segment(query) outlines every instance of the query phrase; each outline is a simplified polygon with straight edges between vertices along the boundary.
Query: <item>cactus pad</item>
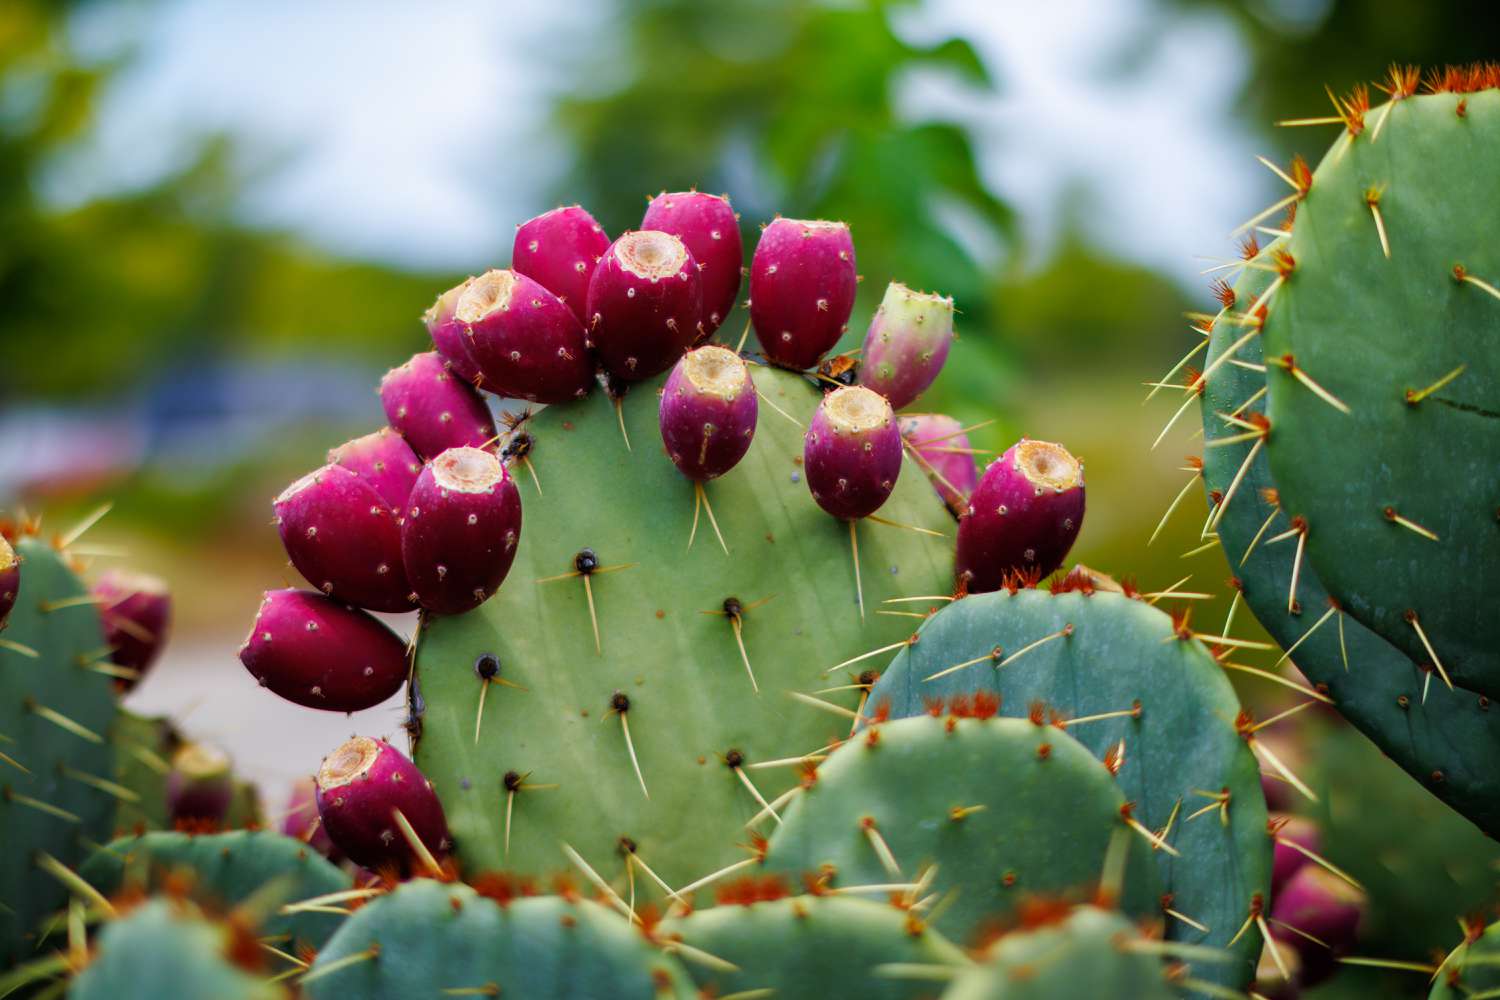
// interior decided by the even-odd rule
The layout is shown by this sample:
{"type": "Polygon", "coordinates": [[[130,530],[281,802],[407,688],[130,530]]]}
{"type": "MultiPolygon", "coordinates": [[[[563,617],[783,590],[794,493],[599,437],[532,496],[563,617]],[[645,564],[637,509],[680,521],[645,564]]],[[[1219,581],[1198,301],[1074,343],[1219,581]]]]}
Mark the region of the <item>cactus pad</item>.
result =
{"type": "Polygon", "coordinates": [[[1269,460],[1285,511],[1305,523],[1306,559],[1342,607],[1417,661],[1484,695],[1500,696],[1500,619],[1494,596],[1500,589],[1500,355],[1500,202],[1493,197],[1500,174],[1500,90],[1413,96],[1416,75],[1393,70],[1393,98],[1341,134],[1314,174],[1297,182],[1301,196],[1291,234],[1277,263],[1279,287],[1266,300],[1261,336],[1268,365],[1269,460]]]}
{"type": "MultiPolygon", "coordinates": [[[[415,673],[426,710],[414,757],[442,799],[460,862],[466,871],[553,872],[565,866],[564,839],[609,880],[625,885],[621,837],[634,841],[638,857],[675,888],[742,858],[746,822],[762,810],[743,777],[768,801],[796,783],[795,769],[741,770],[738,766],[811,752],[849,733],[855,690],[817,695],[845,714],[820,710],[788,695],[841,683],[820,681],[819,667],[901,640],[909,630],[896,618],[860,615],[847,526],[823,514],[808,492],[801,464],[804,426],[820,397],[806,378],[760,367],[752,376],[765,400],[752,446],[740,464],[704,487],[730,555],[714,542],[704,516],[695,545],[687,547],[694,519],[694,487],[660,450],[657,380],[634,387],[623,401],[623,421],[635,450],[627,449],[612,403],[603,393],[571,406],[545,409],[522,424],[536,477],[517,467],[527,522],[510,575],[498,594],[472,613],[431,619],[420,632],[415,673]],[[486,682],[476,668],[484,656],[494,678],[486,682]]],[[[866,523],[857,528],[865,600],[947,589],[951,580],[951,543],[898,528],[866,523]]],[[[951,533],[953,524],[916,467],[909,465],[881,513],[894,521],[951,533]]]]}
{"type": "Polygon", "coordinates": [[[944,1000],[1051,1000],[1058,997],[1087,997],[1093,1000],[1170,1000],[1181,995],[1166,978],[1167,968],[1135,926],[1118,914],[1087,906],[1077,908],[1058,923],[1006,934],[991,947],[983,962],[960,976],[944,995],[944,1000]]]}
{"type": "Polygon", "coordinates": [[[660,936],[680,941],[738,967],[731,971],[716,965],[693,963],[686,965],[705,996],[724,996],[768,990],[779,1000],[817,1000],[837,996],[856,996],[870,1000],[915,1000],[932,994],[932,983],[882,975],[879,966],[893,963],[930,966],[959,966],[967,961],[961,951],[912,915],[875,897],[827,896],[800,896],[741,904],[720,905],[662,923],[660,936]]]}
{"type": "MultiPolygon", "coordinates": [[[[938,611],[918,631],[918,641],[899,653],[871,692],[872,704],[888,703],[893,719],[925,712],[927,700],[983,692],[999,696],[1004,714],[1021,715],[1036,701],[1075,720],[1115,712],[1114,716],[1069,726],[1069,733],[1101,758],[1114,757],[1124,798],[1135,803],[1135,818],[1155,832],[1173,824],[1166,838],[1182,856],[1155,851],[1163,889],[1172,896],[1171,908],[1209,928],[1207,935],[1175,917],[1168,921],[1167,937],[1226,948],[1257,902],[1268,894],[1272,850],[1257,761],[1235,726],[1241,707],[1224,673],[1201,643],[1176,632],[1171,617],[1139,600],[1113,593],[1060,593],[1023,589],[968,596],[938,611]],[[1223,807],[1186,819],[1214,802],[1219,795],[1223,807]],[[928,679],[962,663],[968,666],[928,679]]],[[[1253,929],[1241,935],[1232,950],[1236,961],[1206,971],[1230,983],[1247,983],[1260,947],[1259,936],[1253,929]]]]}
{"type": "Polygon", "coordinates": [[[108,655],[97,611],[85,588],[56,551],[36,539],[22,539],[15,548],[22,561],[20,589],[0,646],[0,767],[0,935],[0,965],[8,964],[30,950],[24,939],[35,931],[41,918],[62,906],[68,895],[57,879],[37,866],[42,853],[70,867],[86,856],[88,843],[108,839],[122,790],[112,784],[113,758],[107,739],[116,711],[111,678],[90,668],[108,655]]]}
{"type": "Polygon", "coordinates": [[[287,996],[284,990],[239,965],[261,957],[254,942],[236,939],[240,931],[206,920],[189,905],[176,901],[160,899],[148,902],[117,921],[109,923],[99,935],[97,956],[74,980],[66,995],[73,1000],[156,1000],[165,996],[188,1000],[278,1000],[287,996]]]}
{"type": "Polygon", "coordinates": [[[166,776],[170,768],[170,760],[183,740],[171,720],[165,717],[146,717],[121,708],[117,714],[109,736],[114,755],[114,781],[134,793],[134,797],[118,802],[112,829],[116,835],[162,829],[170,826],[166,801],[166,776]]]}
{"type": "Polygon", "coordinates": [[[549,896],[519,898],[502,905],[464,885],[415,880],[361,908],[336,932],[305,978],[304,992],[312,1000],[388,1000],[453,995],[554,998],[558,1000],[687,1000],[694,996],[689,978],[675,958],[660,952],[622,917],[593,902],[549,896]]]}
{"type": "MultiPolygon", "coordinates": [[[[120,838],[94,854],[79,873],[107,896],[128,885],[152,891],[160,888],[164,875],[187,876],[194,897],[222,909],[240,904],[270,886],[277,907],[351,888],[350,877],[303,842],[267,831],[237,831],[228,833],[192,836],[183,833],[159,832],[120,838]]],[[[301,946],[320,948],[340,923],[338,915],[320,912],[301,912],[272,916],[258,931],[277,940],[282,950],[294,952],[301,946]]]]}
{"type": "Polygon", "coordinates": [[[1454,1000],[1471,997],[1493,995],[1500,989],[1500,921],[1491,924],[1476,936],[1469,936],[1444,959],[1428,1000],[1454,1000]]]}
{"type": "Polygon", "coordinates": [[[1099,885],[1111,845],[1118,838],[1125,878],[1121,903],[1135,914],[1158,913],[1159,888],[1146,841],[1127,829],[1121,815],[1126,802],[1108,769],[1075,739],[1043,720],[919,716],[873,726],[829,756],[805,791],[794,799],[769,844],[766,868],[795,875],[829,870],[828,880],[837,887],[930,881],[929,893],[950,894],[933,925],[957,942],[968,942],[988,921],[1005,920],[1021,902],[1035,895],[1091,897],[1099,885]]]}
{"type": "MultiPolygon", "coordinates": [[[[1246,605],[1307,678],[1332,698],[1336,708],[1423,786],[1493,835],[1500,835],[1500,713],[1490,710],[1487,699],[1461,687],[1451,690],[1390,643],[1334,605],[1317,572],[1311,565],[1300,566],[1294,602],[1289,611],[1295,550],[1292,537],[1272,545],[1264,540],[1284,535],[1291,527],[1288,514],[1279,506],[1269,463],[1253,440],[1219,441],[1243,437],[1244,429],[1219,416],[1226,413],[1247,420],[1262,411],[1265,374],[1238,364],[1213,364],[1243,333],[1232,323],[1213,324],[1202,404],[1204,421],[1203,479],[1211,497],[1226,498],[1215,528],[1246,605]]],[[[1235,305],[1252,304],[1272,282],[1273,274],[1252,266],[1233,287],[1235,305]]],[[[1252,365],[1262,363],[1261,345],[1253,339],[1238,350],[1237,358],[1252,365]]],[[[1278,247],[1272,245],[1257,260],[1267,262],[1278,247]]]]}

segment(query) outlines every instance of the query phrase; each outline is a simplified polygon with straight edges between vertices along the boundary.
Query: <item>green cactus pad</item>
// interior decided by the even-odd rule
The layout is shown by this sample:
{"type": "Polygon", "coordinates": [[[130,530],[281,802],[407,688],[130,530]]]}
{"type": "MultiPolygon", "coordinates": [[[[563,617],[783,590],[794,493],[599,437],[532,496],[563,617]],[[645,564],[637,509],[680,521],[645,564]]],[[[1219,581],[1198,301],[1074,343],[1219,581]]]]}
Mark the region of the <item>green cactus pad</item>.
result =
{"type": "Polygon", "coordinates": [[[823,1000],[828,997],[855,996],[869,1000],[913,1000],[933,994],[932,982],[884,976],[879,967],[888,963],[955,968],[967,962],[959,949],[904,911],[876,897],[862,899],[850,896],[801,896],[741,905],[721,905],[663,922],[659,935],[683,943],[735,965],[735,971],[697,961],[684,963],[706,996],[724,996],[768,990],[779,1000],[823,1000]]]}
{"type": "Polygon", "coordinates": [[[114,781],[135,793],[137,799],[120,801],[113,824],[116,834],[137,833],[168,827],[165,788],[171,757],[182,741],[171,720],[165,717],[145,717],[121,708],[110,733],[110,741],[115,757],[114,781]]]}
{"type": "Polygon", "coordinates": [[[1159,913],[1158,883],[1146,840],[1127,829],[1121,814],[1126,801],[1110,772],[1078,742],[1055,726],[1018,719],[919,716],[881,724],[839,748],[817,769],[817,780],[792,801],[771,840],[764,866],[795,878],[832,866],[831,884],[842,887],[917,882],[929,866],[937,866],[926,891],[944,898],[933,925],[956,942],[968,942],[991,921],[1004,920],[1021,902],[1036,895],[1087,898],[1097,891],[1111,843],[1122,844],[1125,881],[1121,904],[1135,914],[1159,913]]]}
{"type": "Polygon", "coordinates": [[[97,956],[75,979],[68,991],[69,1000],[158,1000],[169,997],[185,1000],[279,1000],[287,995],[283,989],[232,963],[228,953],[234,944],[231,930],[203,919],[192,906],[181,902],[159,899],[148,902],[117,921],[107,924],[99,935],[97,956]]]}
{"type": "MultiPolygon", "coordinates": [[[[1176,638],[1170,616],[1143,602],[1115,593],[1061,593],[1026,589],[970,596],[945,606],[923,624],[916,643],[899,653],[871,693],[871,704],[888,705],[893,718],[921,714],[929,700],[989,691],[1002,698],[1002,713],[1020,716],[1037,700],[1075,719],[1140,707],[1139,718],[1119,717],[1081,723],[1068,732],[1101,758],[1125,742],[1117,783],[1142,824],[1159,832],[1178,810],[1168,840],[1183,856],[1154,852],[1164,891],[1173,895],[1172,908],[1210,928],[1208,935],[1175,918],[1168,921],[1167,937],[1225,948],[1247,918],[1256,894],[1268,899],[1271,853],[1257,761],[1235,727],[1240,705],[1224,673],[1199,641],[1176,638]],[[1185,817],[1212,803],[1204,793],[1229,792],[1226,826],[1214,810],[1189,821],[1185,817]],[[924,678],[969,661],[972,665],[930,681],[924,678]],[[1072,625],[1071,635],[1048,639],[1072,625]]],[[[1227,984],[1248,983],[1261,943],[1252,928],[1232,948],[1236,961],[1208,971],[1227,984]]]]}
{"type": "Polygon", "coordinates": [[[465,994],[564,1000],[654,1000],[695,997],[689,977],[675,958],[660,951],[620,916],[593,902],[549,896],[518,898],[503,906],[465,886],[417,879],[361,908],[347,921],[319,955],[303,984],[309,1000],[392,1000],[465,994]]]}
{"type": "MultiPolygon", "coordinates": [[[[901,639],[910,631],[901,619],[873,614],[881,599],[899,594],[944,592],[951,586],[952,541],[866,521],[857,528],[867,618],[857,608],[848,527],[819,510],[802,477],[803,429],[772,405],[806,424],[820,396],[806,379],[779,370],[756,368],[752,374],[763,397],[755,439],[742,464],[705,487],[731,555],[721,551],[705,513],[689,550],[695,490],[662,452],[658,427],[658,381],[635,386],[622,403],[633,451],[626,449],[613,405],[603,393],[569,406],[547,408],[521,426],[533,441],[529,457],[545,494],[539,497],[528,469],[514,464],[526,511],[516,562],[498,594],[474,613],[429,621],[421,630],[415,674],[427,709],[415,760],[438,789],[465,871],[553,872],[567,865],[559,843],[565,840],[607,878],[623,888],[625,876],[620,837],[632,838],[640,858],[675,888],[744,857],[745,824],[762,808],[725,760],[736,749],[747,764],[809,752],[849,733],[851,720],[799,702],[787,693],[824,687],[819,667],[901,639]],[[583,578],[566,577],[584,547],[596,552],[600,570],[589,577],[603,654],[596,652],[583,578]],[[482,685],[473,665],[486,652],[499,658],[501,679],[520,687],[489,684],[480,739],[474,739],[482,685]],[[760,691],[754,692],[723,604],[731,596],[744,604],[742,639],[760,691]],[[610,708],[616,691],[630,701],[625,718],[650,799],[632,767],[620,714],[610,708]],[[504,785],[507,772],[521,785],[512,798],[504,785]]],[[[881,516],[952,535],[952,522],[918,468],[908,464],[881,516]]],[[[794,768],[745,772],[768,801],[796,783],[794,768]]],[[[858,705],[857,691],[818,695],[846,710],[858,705]]]]}
{"type": "Polygon", "coordinates": [[[1439,971],[1428,1000],[1457,1000],[1478,995],[1495,995],[1500,989],[1500,922],[1490,924],[1475,940],[1463,942],[1446,957],[1439,971]]]}
{"type": "MultiPolygon", "coordinates": [[[[1418,782],[1493,836],[1500,835],[1500,711],[1491,710],[1487,699],[1461,687],[1450,691],[1439,679],[1419,669],[1407,655],[1342,611],[1334,611],[1316,570],[1304,563],[1298,577],[1295,610],[1288,610],[1295,542],[1264,543],[1290,529],[1288,514],[1267,503],[1266,491],[1277,488],[1262,448],[1251,460],[1252,440],[1204,448],[1203,477],[1211,497],[1229,497],[1215,528],[1245,603],[1305,676],[1332,697],[1336,708],[1418,782]]],[[[1243,406],[1266,387],[1265,375],[1248,367],[1227,363],[1214,366],[1206,381],[1202,404],[1206,444],[1241,435],[1243,430],[1217,415],[1262,413],[1261,400],[1243,406]]],[[[1252,304],[1275,277],[1262,269],[1248,267],[1234,287],[1236,305],[1252,304]]],[[[1243,334],[1240,327],[1220,321],[1214,325],[1209,350],[1210,366],[1243,334]]],[[[1261,345],[1253,338],[1236,355],[1252,365],[1262,362],[1261,345]]],[[[1273,245],[1258,260],[1269,261],[1273,245]]]]}
{"type": "Polygon", "coordinates": [[[1270,300],[1261,336],[1268,365],[1269,461],[1285,511],[1306,521],[1306,560],[1345,609],[1421,664],[1437,663],[1456,682],[1491,697],[1500,695],[1500,515],[1500,293],[1500,198],[1500,91],[1406,97],[1370,111],[1359,135],[1342,134],[1311,178],[1286,247],[1295,265],[1270,300]],[[1385,255],[1370,199],[1375,196],[1391,254],[1385,255]],[[1408,400],[1451,375],[1455,377],[1416,403],[1408,400]],[[1307,380],[1331,394],[1347,414],[1319,395],[1307,380]],[[1488,285],[1456,280],[1455,267],[1488,285]]]}
{"type": "Polygon", "coordinates": [[[1171,1000],[1181,995],[1166,977],[1167,968],[1155,952],[1131,949],[1136,944],[1149,948],[1138,927],[1117,913],[1086,906],[1077,908],[1061,922],[1005,935],[991,947],[983,962],[961,975],[943,995],[944,1000],[1050,1000],[1060,997],[1087,997],[1091,1000],[1171,1000]]]}
{"type": "Polygon", "coordinates": [[[272,894],[263,901],[273,915],[262,921],[261,934],[276,940],[279,948],[293,952],[302,947],[320,948],[341,922],[336,913],[304,912],[285,915],[277,913],[281,905],[351,889],[350,876],[301,841],[269,831],[238,831],[219,834],[192,835],[174,832],[155,832],[120,838],[93,855],[79,873],[107,896],[127,884],[155,891],[167,874],[189,875],[193,897],[216,907],[228,908],[247,902],[261,892],[272,894]]]}
{"type": "Polygon", "coordinates": [[[87,590],[52,548],[35,539],[24,539],[14,547],[22,561],[20,592],[1,639],[12,645],[0,646],[0,754],[0,869],[0,966],[26,955],[40,919],[64,905],[68,892],[57,879],[37,866],[42,852],[70,868],[87,855],[90,844],[108,839],[123,790],[112,787],[113,756],[106,740],[116,711],[111,678],[85,666],[107,656],[97,611],[92,603],[67,603],[73,599],[87,600],[87,590]]]}

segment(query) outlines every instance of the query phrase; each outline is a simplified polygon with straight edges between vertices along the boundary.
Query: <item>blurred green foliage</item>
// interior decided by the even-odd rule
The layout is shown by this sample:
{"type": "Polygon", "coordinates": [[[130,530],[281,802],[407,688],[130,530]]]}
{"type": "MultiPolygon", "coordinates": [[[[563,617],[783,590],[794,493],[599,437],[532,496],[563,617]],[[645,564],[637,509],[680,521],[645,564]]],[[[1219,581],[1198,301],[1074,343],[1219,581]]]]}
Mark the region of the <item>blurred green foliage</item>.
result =
{"type": "MultiPolygon", "coordinates": [[[[1322,89],[1325,84],[1341,94],[1356,84],[1381,80],[1392,62],[1430,67],[1496,58],[1496,37],[1500,30],[1500,12],[1493,3],[1471,0],[1168,0],[1168,6],[1219,10],[1237,23],[1250,51],[1252,67],[1245,93],[1244,114],[1255,123],[1332,113],[1322,89]]],[[[1279,130],[1278,140],[1288,149],[1303,145],[1293,130],[1279,130]]]]}
{"type": "Polygon", "coordinates": [[[639,225],[644,194],[692,187],[731,192],[748,225],[779,215],[843,219],[852,227],[866,294],[877,298],[889,278],[953,294],[979,322],[988,318],[987,276],[955,235],[954,215],[978,230],[982,241],[1003,246],[1015,237],[1012,210],[985,187],[966,131],[948,122],[907,120],[896,110],[897,87],[908,73],[939,72],[973,88],[992,89],[990,75],[968,42],[955,38],[928,48],[903,41],[890,26],[891,9],[912,5],[889,0],[833,5],[794,0],[649,0],[616,5],[611,21],[593,35],[584,63],[610,67],[604,89],[560,96],[556,115],[577,156],[557,194],[592,207],[611,234],[639,225]]]}
{"type": "Polygon", "coordinates": [[[224,138],[205,139],[190,163],[145,187],[62,208],[43,195],[43,178],[87,138],[107,82],[128,62],[128,54],[91,64],[72,48],[67,27],[70,5],[42,0],[8,0],[0,6],[0,233],[0,338],[6,361],[0,368],[0,397],[89,395],[127,388],[168,364],[309,345],[371,363],[387,363],[421,334],[416,317],[445,278],[332,259],[281,233],[246,229],[229,218],[237,183],[232,145],[224,138]]]}

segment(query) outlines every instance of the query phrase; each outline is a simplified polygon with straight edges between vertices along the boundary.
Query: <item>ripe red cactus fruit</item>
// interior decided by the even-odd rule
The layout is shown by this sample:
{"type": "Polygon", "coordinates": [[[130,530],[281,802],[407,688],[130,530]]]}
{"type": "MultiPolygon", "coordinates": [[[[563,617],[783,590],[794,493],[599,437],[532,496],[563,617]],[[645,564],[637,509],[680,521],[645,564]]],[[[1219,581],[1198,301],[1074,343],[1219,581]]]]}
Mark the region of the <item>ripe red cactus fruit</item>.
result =
{"type": "Polygon", "coordinates": [[[1085,497],[1082,464],[1058,444],[1022,439],[986,469],[958,526],[956,572],[971,594],[1000,589],[1007,573],[1020,572],[1046,577],[1061,566],[1078,535],[1084,517],[1085,497]]]}
{"type": "Polygon", "coordinates": [[[848,226],[842,222],[777,218],[764,228],[752,259],[750,279],[750,315],[765,357],[780,366],[802,371],[815,366],[846,330],[857,289],[855,253],[848,226]]]}
{"type": "Polygon", "coordinates": [[[919,462],[938,494],[956,515],[967,509],[969,499],[978,484],[978,472],[971,453],[971,445],[960,423],[953,418],[942,414],[904,414],[899,417],[901,436],[919,457],[919,462]]]}
{"type": "Polygon", "coordinates": [[[741,286],[743,258],[743,247],[737,217],[727,197],[690,191],[686,192],[664,192],[651,199],[640,228],[670,233],[681,239],[698,265],[702,286],[702,321],[705,334],[713,334],[732,311],[741,286]]]}
{"type": "Polygon", "coordinates": [[[401,435],[420,458],[428,459],[451,447],[470,446],[479,447],[493,442],[496,437],[495,423],[489,409],[474,387],[449,371],[438,352],[415,354],[408,362],[391,370],[383,377],[379,391],[388,422],[401,435]]]}
{"type": "Polygon", "coordinates": [[[1306,854],[1280,841],[1290,841],[1316,853],[1321,850],[1321,837],[1319,829],[1315,823],[1305,817],[1272,813],[1269,825],[1279,839],[1274,846],[1272,880],[1272,899],[1278,898],[1282,889],[1296,872],[1311,861],[1306,854]]]}
{"type": "Polygon", "coordinates": [[[476,387],[483,387],[480,370],[471,351],[464,323],[455,317],[457,304],[464,293],[476,279],[470,277],[440,294],[432,306],[424,313],[423,321],[437,351],[455,374],[476,387]]]}
{"type": "Polygon", "coordinates": [[[594,273],[589,286],[586,328],[590,344],[607,372],[623,381],[637,381],[667,371],[701,336],[702,284],[696,261],[682,240],[668,233],[644,230],[624,234],[607,249],[594,273]]]}
{"type": "Polygon", "coordinates": [[[136,677],[121,680],[119,685],[127,691],[134,686],[158,658],[166,640],[171,618],[171,597],[165,582],[155,576],[121,570],[111,570],[104,573],[90,590],[100,600],[99,611],[107,643],[112,649],[111,662],[136,672],[136,677]]]}
{"type": "Polygon", "coordinates": [[[814,499],[827,513],[842,520],[854,520],[874,513],[892,493],[900,471],[903,447],[895,416],[886,398],[868,389],[857,386],[840,388],[824,396],[807,429],[804,444],[804,472],[814,499]]]}
{"type": "Polygon", "coordinates": [[[518,226],[513,246],[512,269],[532,279],[562,299],[582,325],[587,325],[586,305],[590,280],[599,261],[611,244],[609,237],[589,212],[576,205],[551,210],[518,226]]]}
{"type": "Polygon", "coordinates": [[[1302,961],[1302,986],[1312,986],[1326,978],[1337,968],[1336,957],[1348,952],[1357,941],[1360,923],[1367,906],[1367,898],[1364,892],[1316,864],[1308,864],[1299,869],[1284,886],[1272,909],[1273,926],[1288,925],[1318,940],[1319,944],[1291,932],[1277,933],[1279,947],[1296,950],[1302,961]]]}
{"type": "Polygon", "coordinates": [[[457,614],[479,606],[500,587],[514,559],[522,525],[522,508],[518,489],[503,465],[492,453],[474,448],[455,448],[438,455],[423,471],[410,495],[401,532],[401,550],[412,587],[423,607],[440,614],[457,614]]]}
{"type": "Polygon", "coordinates": [[[230,757],[218,748],[204,743],[187,743],[174,754],[165,781],[165,797],[168,815],[174,825],[196,830],[218,828],[223,822],[231,804],[234,791],[230,757]]]}
{"type": "Polygon", "coordinates": [[[398,809],[424,847],[440,861],[452,845],[442,806],[424,774],[405,756],[383,740],[355,736],[324,759],[316,775],[316,802],[323,826],[332,842],[355,863],[371,869],[394,865],[404,873],[420,867],[396,816],[398,809]]]}
{"type": "Polygon", "coordinates": [[[3,629],[9,614],[14,606],[20,587],[20,560],[5,537],[0,536],[0,629],[3,629]]]}
{"type": "Polygon", "coordinates": [[[387,426],[377,431],[349,441],[330,450],[327,455],[328,463],[343,467],[355,473],[376,491],[386,506],[398,511],[402,509],[423,464],[403,438],[387,426]]]}
{"type": "Polygon", "coordinates": [[[281,824],[281,832],[285,835],[302,841],[323,855],[336,862],[342,859],[342,854],[332,842],[322,825],[316,802],[316,785],[312,777],[303,777],[294,783],[285,808],[281,824]]]}
{"type": "Polygon", "coordinates": [[[371,610],[391,613],[412,610],[411,589],[401,560],[399,513],[387,505],[373,487],[355,473],[339,465],[326,465],[291,484],[273,503],[277,527],[290,560],[307,581],[328,596],[371,610]]]}
{"type": "Polygon", "coordinates": [[[945,362],[953,339],[954,302],[951,297],[913,291],[900,282],[891,282],[870,324],[863,344],[859,382],[887,397],[893,407],[899,409],[909,405],[934,382],[945,362]]]}
{"type": "Polygon", "coordinates": [[[757,425],[758,398],[747,364],[734,352],[714,344],[697,348],[679,360],[665,383],[659,413],[660,430],[667,453],[679,470],[690,479],[706,481],[719,477],[735,466],[748,451],[757,425]]]}
{"type": "Polygon", "coordinates": [[[593,362],[589,355],[584,331],[575,315],[560,298],[534,280],[513,270],[491,270],[474,280],[458,302],[455,317],[466,327],[465,339],[490,391],[502,396],[549,404],[565,402],[586,396],[593,378],[593,362]]]}
{"type": "Polygon", "coordinates": [[[353,712],[380,704],[399,690],[407,677],[406,642],[370,614],[319,594],[291,589],[266,592],[251,631],[239,651],[241,662],[263,687],[298,705],[332,711],[353,712]]]}

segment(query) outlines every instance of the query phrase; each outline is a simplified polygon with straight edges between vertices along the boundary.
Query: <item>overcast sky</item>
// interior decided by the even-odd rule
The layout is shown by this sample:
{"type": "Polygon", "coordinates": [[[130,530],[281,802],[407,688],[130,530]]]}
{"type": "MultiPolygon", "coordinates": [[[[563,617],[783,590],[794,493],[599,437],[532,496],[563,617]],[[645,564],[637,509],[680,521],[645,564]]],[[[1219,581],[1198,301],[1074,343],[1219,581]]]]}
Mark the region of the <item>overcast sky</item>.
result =
{"type": "MultiPolygon", "coordinates": [[[[238,208],[245,221],[289,228],[334,251],[410,265],[476,270],[504,250],[513,224],[543,209],[547,183],[565,154],[542,130],[546,89],[556,84],[547,54],[589,17],[599,0],[483,4],[392,0],[307,3],[303,0],[182,0],[149,6],[140,59],[110,95],[101,118],[100,154],[56,183],[56,196],[71,201],[103,186],[144,182],[178,158],[198,133],[220,130],[242,138],[265,160],[238,208]]],[[[998,94],[974,96],[935,80],[915,79],[900,103],[911,115],[954,118],[973,126],[985,178],[1018,208],[1034,254],[1045,254],[1065,212],[1081,221],[1100,244],[1190,280],[1203,265],[1193,255],[1225,253],[1228,233],[1269,192],[1265,178],[1254,171],[1248,130],[1233,130],[1231,109],[1248,67],[1231,25],[1212,16],[1179,19],[1152,33],[1143,31],[1153,0],[1049,0],[1045,3],[931,0],[920,13],[900,18],[902,33],[925,42],[958,33],[973,41],[1001,84],[998,94]],[[1131,48],[1145,36],[1154,40],[1148,53],[1131,48]]],[[[83,44],[104,48],[119,34],[118,15],[105,13],[79,26],[83,44]]]]}

